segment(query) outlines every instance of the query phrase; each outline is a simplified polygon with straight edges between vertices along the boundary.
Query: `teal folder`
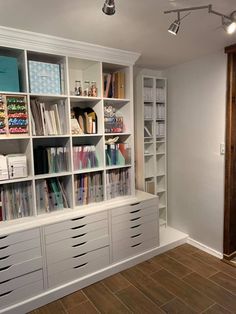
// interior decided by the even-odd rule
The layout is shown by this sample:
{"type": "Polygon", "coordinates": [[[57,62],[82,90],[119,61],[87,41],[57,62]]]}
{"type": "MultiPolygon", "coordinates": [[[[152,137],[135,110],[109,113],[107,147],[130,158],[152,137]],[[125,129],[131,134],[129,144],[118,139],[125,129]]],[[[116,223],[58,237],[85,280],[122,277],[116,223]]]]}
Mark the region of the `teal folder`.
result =
{"type": "Polygon", "coordinates": [[[19,77],[17,59],[13,57],[1,56],[0,57],[0,91],[14,92],[18,92],[20,91],[19,84],[19,77]]]}

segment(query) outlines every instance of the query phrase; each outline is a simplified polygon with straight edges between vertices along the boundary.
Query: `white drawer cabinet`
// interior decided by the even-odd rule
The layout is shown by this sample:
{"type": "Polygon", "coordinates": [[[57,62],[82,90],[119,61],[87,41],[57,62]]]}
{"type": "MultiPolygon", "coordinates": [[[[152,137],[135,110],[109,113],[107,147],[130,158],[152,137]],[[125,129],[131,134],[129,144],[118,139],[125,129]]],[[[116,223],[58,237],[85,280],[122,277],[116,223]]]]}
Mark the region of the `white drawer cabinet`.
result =
{"type": "Polygon", "coordinates": [[[112,216],[112,217],[129,213],[134,213],[139,211],[143,209],[143,210],[147,211],[148,208],[153,207],[157,208],[158,204],[156,199],[154,198],[149,200],[134,203],[126,205],[127,206],[118,207],[111,210],[112,216]]]}

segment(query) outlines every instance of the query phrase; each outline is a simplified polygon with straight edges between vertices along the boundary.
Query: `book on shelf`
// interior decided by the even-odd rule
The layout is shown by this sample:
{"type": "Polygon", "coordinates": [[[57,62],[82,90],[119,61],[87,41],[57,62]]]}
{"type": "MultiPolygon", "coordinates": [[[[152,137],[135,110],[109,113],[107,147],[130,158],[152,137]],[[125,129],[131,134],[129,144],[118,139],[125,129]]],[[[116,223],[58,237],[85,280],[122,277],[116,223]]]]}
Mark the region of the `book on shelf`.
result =
{"type": "Polygon", "coordinates": [[[39,174],[56,173],[67,171],[68,157],[68,148],[66,147],[51,147],[37,146],[34,150],[34,164],[35,174],[37,175],[39,174]]]}
{"type": "Polygon", "coordinates": [[[37,136],[60,135],[66,133],[65,110],[65,103],[61,99],[58,103],[54,104],[42,102],[36,99],[31,99],[31,111],[32,131],[32,135],[37,136]]]}
{"type": "Polygon", "coordinates": [[[159,122],[156,122],[156,137],[164,137],[165,135],[165,123],[161,121],[157,121],[159,122]]]}
{"type": "Polygon", "coordinates": [[[51,179],[39,180],[36,184],[36,196],[37,208],[39,212],[39,213],[43,213],[50,212],[63,209],[69,207],[68,204],[67,196],[64,187],[63,182],[62,182],[57,178],[49,178],[51,179]]]}
{"type": "Polygon", "coordinates": [[[32,205],[32,188],[30,183],[26,182],[20,182],[22,183],[17,183],[5,184],[0,187],[0,219],[2,221],[25,217],[32,216],[33,212],[32,205]]]}
{"type": "Polygon", "coordinates": [[[125,97],[125,72],[123,71],[116,71],[118,72],[108,73],[104,73],[103,76],[103,96],[106,98],[113,98],[124,99],[125,97]]]}
{"type": "Polygon", "coordinates": [[[72,122],[71,127],[71,133],[74,134],[96,134],[97,132],[97,125],[98,121],[97,120],[97,116],[95,112],[92,108],[86,107],[88,108],[73,107],[71,111],[71,118],[72,122]]]}
{"type": "Polygon", "coordinates": [[[80,146],[73,146],[73,155],[74,169],[77,170],[89,168],[94,168],[99,166],[99,161],[96,150],[96,146],[94,145],[84,145],[80,146]]]}
{"type": "Polygon", "coordinates": [[[96,202],[100,202],[103,201],[103,174],[99,172],[98,172],[93,173],[81,174],[75,176],[74,186],[75,190],[75,200],[76,206],[79,206],[88,204],[96,202]]]}
{"type": "Polygon", "coordinates": [[[155,183],[156,182],[152,181],[149,180],[145,182],[145,191],[152,194],[155,194],[155,183]]]}
{"type": "Polygon", "coordinates": [[[147,126],[144,126],[144,137],[152,137],[152,135],[147,126]]]}
{"type": "Polygon", "coordinates": [[[165,89],[163,88],[156,88],[156,102],[165,102],[165,89]]]}
{"type": "Polygon", "coordinates": [[[156,119],[165,119],[165,104],[161,103],[158,103],[156,107],[156,119]]]}
{"type": "Polygon", "coordinates": [[[107,200],[112,199],[116,197],[128,195],[132,194],[131,193],[130,170],[131,169],[127,168],[121,169],[123,168],[119,169],[116,169],[107,171],[106,174],[106,188],[107,200]]]}

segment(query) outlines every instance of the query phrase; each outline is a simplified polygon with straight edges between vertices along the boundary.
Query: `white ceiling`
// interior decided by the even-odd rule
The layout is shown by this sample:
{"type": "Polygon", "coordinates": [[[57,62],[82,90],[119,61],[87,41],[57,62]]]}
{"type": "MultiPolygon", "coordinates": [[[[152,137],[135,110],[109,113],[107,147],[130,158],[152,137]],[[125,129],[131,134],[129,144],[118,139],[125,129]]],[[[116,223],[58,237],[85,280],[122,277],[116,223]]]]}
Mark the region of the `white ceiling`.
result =
{"type": "Polygon", "coordinates": [[[162,11],[177,8],[213,4],[213,9],[228,15],[236,9],[236,0],[120,0],[116,0],[116,15],[110,16],[103,14],[101,9],[105,0],[0,0],[0,25],[6,26],[68,38],[111,47],[140,52],[142,55],[137,64],[145,67],[157,69],[184,62],[219,50],[228,45],[236,42],[236,34],[229,36],[221,27],[221,18],[217,16],[208,14],[207,10],[196,11],[182,21],[181,28],[177,36],[170,35],[167,30],[171,22],[176,18],[175,14],[164,15],[162,11]]]}

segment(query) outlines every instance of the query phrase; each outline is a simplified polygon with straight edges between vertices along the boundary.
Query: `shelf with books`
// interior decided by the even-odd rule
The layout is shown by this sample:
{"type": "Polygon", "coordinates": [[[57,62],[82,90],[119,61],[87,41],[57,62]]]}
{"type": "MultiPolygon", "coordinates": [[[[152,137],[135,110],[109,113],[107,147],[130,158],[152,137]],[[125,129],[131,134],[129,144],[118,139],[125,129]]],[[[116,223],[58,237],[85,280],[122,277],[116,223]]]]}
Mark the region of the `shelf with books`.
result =
{"type": "MultiPolygon", "coordinates": [[[[148,191],[160,197],[160,190],[162,195],[165,195],[165,203],[167,199],[167,182],[166,178],[167,174],[166,160],[167,156],[166,147],[166,135],[167,113],[166,93],[167,85],[166,79],[148,75],[138,74],[136,78],[135,89],[135,109],[136,156],[136,167],[137,187],[148,192],[148,191]]],[[[165,215],[167,215],[167,208],[165,204],[165,215]]]]}
{"type": "Polygon", "coordinates": [[[114,64],[107,63],[103,63],[102,65],[103,81],[103,97],[105,98],[120,99],[125,100],[130,98],[129,80],[130,78],[129,67],[126,67],[114,64]]]}
{"type": "Polygon", "coordinates": [[[131,163],[131,136],[124,135],[113,137],[105,135],[105,150],[106,166],[121,166],[130,165],[131,163]]]}
{"type": "Polygon", "coordinates": [[[90,169],[100,167],[104,165],[103,154],[103,138],[97,137],[92,138],[90,137],[86,137],[84,138],[73,138],[73,143],[72,141],[73,147],[72,146],[73,164],[73,169],[74,171],[87,169],[90,170],[90,169]]]}
{"type": "Polygon", "coordinates": [[[75,200],[75,206],[80,206],[104,201],[104,192],[103,175],[103,171],[97,171],[97,172],[78,174],[74,176],[74,180],[75,200]]]}
{"type": "Polygon", "coordinates": [[[70,95],[74,96],[91,97],[101,97],[101,64],[100,62],[82,59],[69,57],[68,60],[69,85],[70,87],[70,95]]]}
{"type": "Polygon", "coordinates": [[[67,100],[62,99],[54,97],[51,99],[45,98],[44,96],[38,97],[34,97],[30,96],[31,125],[32,133],[33,136],[49,136],[53,135],[55,136],[68,134],[69,130],[69,123],[67,117],[68,108],[68,104],[67,100]]]}
{"type": "Polygon", "coordinates": [[[14,179],[0,180],[0,185],[2,185],[12,183],[24,182],[29,181],[29,182],[33,180],[33,176],[29,176],[25,177],[22,177],[14,179]]]}
{"type": "Polygon", "coordinates": [[[102,104],[100,100],[93,101],[87,102],[78,102],[74,100],[70,102],[71,120],[71,133],[74,135],[82,135],[86,134],[93,135],[99,133],[99,134],[103,134],[103,126],[102,121],[103,119],[102,104]]]}
{"type": "Polygon", "coordinates": [[[49,213],[54,211],[61,210],[68,208],[70,208],[72,204],[70,203],[71,195],[67,192],[72,190],[71,176],[66,176],[64,177],[58,177],[48,178],[36,180],[35,184],[36,196],[36,202],[37,214],[49,213]]]}

